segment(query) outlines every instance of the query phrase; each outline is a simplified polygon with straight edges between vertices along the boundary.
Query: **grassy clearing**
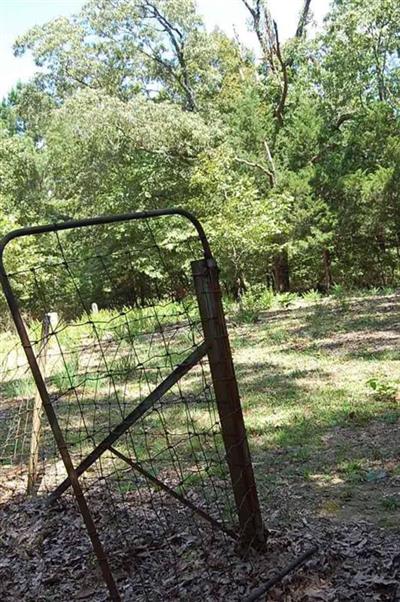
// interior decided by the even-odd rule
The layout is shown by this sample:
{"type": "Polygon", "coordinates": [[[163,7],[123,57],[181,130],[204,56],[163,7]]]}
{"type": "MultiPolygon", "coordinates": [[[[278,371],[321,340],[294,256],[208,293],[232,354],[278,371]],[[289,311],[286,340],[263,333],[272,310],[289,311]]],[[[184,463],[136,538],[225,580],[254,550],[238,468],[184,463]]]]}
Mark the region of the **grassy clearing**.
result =
{"type": "Polygon", "coordinates": [[[362,516],[385,526],[395,526],[399,518],[400,497],[398,460],[400,447],[398,424],[399,419],[400,299],[393,295],[353,297],[343,295],[338,299],[294,300],[291,307],[259,313],[255,323],[236,325],[231,329],[235,361],[256,468],[267,513],[273,516],[293,515],[303,508],[311,508],[319,514],[340,517],[362,516]]]}
{"type": "MultiPolygon", "coordinates": [[[[324,300],[315,290],[301,298],[285,295],[271,299],[265,291],[237,307],[229,304],[228,317],[236,367],[261,498],[268,521],[281,521],[298,515],[305,507],[318,515],[341,518],[362,517],[387,527],[396,527],[400,517],[399,420],[400,298],[385,294],[350,296],[341,291],[324,300]]],[[[190,350],[190,328],[169,329],[169,325],[185,323],[185,318],[196,319],[193,307],[182,313],[180,306],[171,306],[152,308],[140,311],[99,312],[95,336],[91,324],[83,321],[59,328],[58,343],[66,353],[62,363],[56,348],[47,381],[51,394],[60,399],[56,407],[70,446],[83,456],[115,426],[190,350]],[[106,365],[94,342],[100,339],[107,356],[106,365]],[[159,355],[160,344],[169,354],[159,355]],[[77,413],[77,399],[83,411],[77,413]],[[165,332],[160,334],[161,323],[165,332]]],[[[162,470],[171,463],[171,445],[188,471],[194,470],[186,485],[193,485],[199,477],[199,468],[206,465],[204,453],[212,460],[218,435],[213,435],[214,418],[206,398],[198,400],[202,392],[201,370],[193,370],[181,384],[181,392],[198,401],[185,407],[176,402],[180,393],[177,389],[166,396],[161,417],[154,411],[133,431],[132,439],[121,441],[121,451],[128,450],[135,440],[135,458],[157,457],[162,470]],[[189,431],[204,432],[205,436],[181,437],[189,431]]],[[[16,377],[3,380],[0,392],[4,411],[17,400],[29,401],[34,395],[33,382],[18,370],[16,377]]],[[[15,343],[10,335],[4,335],[4,356],[15,343]]],[[[19,437],[22,452],[27,453],[29,438],[19,437]]],[[[15,448],[15,441],[9,435],[7,451],[15,448]]],[[[132,487],[122,476],[121,487],[132,487]]],[[[220,465],[215,457],[214,471],[219,472],[220,465]]],[[[28,429],[30,424],[18,419],[28,429]]]]}

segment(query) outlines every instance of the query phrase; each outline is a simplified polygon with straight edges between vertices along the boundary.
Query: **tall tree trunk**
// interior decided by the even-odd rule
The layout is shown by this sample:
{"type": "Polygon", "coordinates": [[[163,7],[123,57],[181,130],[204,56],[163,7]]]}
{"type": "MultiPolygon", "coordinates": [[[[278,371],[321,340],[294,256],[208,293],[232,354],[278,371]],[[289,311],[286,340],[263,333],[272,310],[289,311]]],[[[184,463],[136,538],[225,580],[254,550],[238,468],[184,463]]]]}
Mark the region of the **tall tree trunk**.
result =
{"type": "Polygon", "coordinates": [[[385,260],[387,253],[387,244],[384,232],[380,232],[376,237],[378,249],[378,261],[380,268],[380,285],[384,287],[387,286],[387,281],[385,260]]]}
{"type": "Polygon", "coordinates": [[[232,290],[233,296],[235,300],[240,302],[243,295],[248,289],[244,276],[242,272],[240,272],[235,279],[233,284],[232,286],[232,290]]]}
{"type": "Polygon", "coordinates": [[[274,257],[272,270],[274,278],[276,292],[286,292],[290,291],[290,271],[289,267],[288,254],[286,249],[284,249],[274,257]]]}
{"type": "Polygon", "coordinates": [[[333,284],[333,279],[331,265],[331,255],[329,249],[325,248],[323,251],[324,271],[324,278],[325,282],[324,283],[326,288],[326,292],[329,293],[331,288],[333,284]]]}

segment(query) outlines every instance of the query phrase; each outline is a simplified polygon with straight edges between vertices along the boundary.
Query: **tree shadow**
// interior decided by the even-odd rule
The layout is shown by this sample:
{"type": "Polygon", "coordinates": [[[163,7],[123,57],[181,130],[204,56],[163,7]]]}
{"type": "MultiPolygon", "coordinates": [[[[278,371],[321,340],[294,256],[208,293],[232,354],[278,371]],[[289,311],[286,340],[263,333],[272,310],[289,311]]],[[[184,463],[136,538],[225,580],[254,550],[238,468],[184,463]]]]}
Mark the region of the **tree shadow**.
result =
{"type": "Polygon", "coordinates": [[[359,299],[346,301],[344,309],[337,305],[316,305],[311,311],[299,313],[293,312],[293,316],[301,319],[303,323],[290,331],[291,338],[298,338],[297,342],[293,343],[289,342],[282,350],[295,352],[333,354],[342,354],[344,359],[394,359],[400,359],[399,347],[400,339],[400,302],[397,297],[385,298],[377,297],[373,299],[359,299]]]}

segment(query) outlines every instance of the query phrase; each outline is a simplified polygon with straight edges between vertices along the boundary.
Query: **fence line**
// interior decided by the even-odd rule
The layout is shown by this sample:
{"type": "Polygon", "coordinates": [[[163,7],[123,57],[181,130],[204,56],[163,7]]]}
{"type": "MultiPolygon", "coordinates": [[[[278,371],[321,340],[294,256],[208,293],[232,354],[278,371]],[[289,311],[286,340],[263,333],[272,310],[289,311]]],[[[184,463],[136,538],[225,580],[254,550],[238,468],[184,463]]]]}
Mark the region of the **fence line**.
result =
{"type": "MultiPolygon", "coordinates": [[[[18,244],[22,246],[33,236],[46,237],[46,248],[52,250],[51,256],[32,256],[30,264],[11,270],[6,268],[14,236],[5,237],[0,274],[2,285],[38,391],[26,411],[26,430],[30,435],[30,450],[19,449],[19,465],[29,493],[47,494],[47,503],[59,505],[72,489],[112,600],[121,600],[121,583],[114,573],[115,558],[129,557],[129,547],[138,536],[132,532],[136,524],[152,526],[148,541],[155,557],[160,549],[169,590],[154,585],[153,567],[136,565],[127,588],[136,599],[161,599],[192,595],[194,591],[178,593],[182,586],[179,565],[184,563],[185,548],[176,549],[177,533],[187,533],[190,550],[207,581],[200,579],[199,598],[216,591],[224,598],[226,588],[236,582],[237,600],[248,586],[248,575],[237,570],[234,554],[237,540],[242,551],[264,546],[265,536],[223,311],[217,269],[200,225],[192,219],[200,238],[182,234],[182,216],[163,212],[140,219],[136,216],[82,221],[76,224],[30,229],[18,232],[18,244]],[[25,323],[33,299],[35,314],[45,316],[40,330],[25,323]],[[174,245],[162,242],[171,236],[171,229],[178,233],[174,245]],[[58,313],[59,321],[51,324],[50,312],[58,313]],[[168,224],[149,221],[162,216],[168,224]],[[24,292],[28,286],[35,293],[28,298],[24,292]],[[181,258],[189,256],[193,258],[193,264],[181,258]],[[111,253],[105,251],[112,240],[111,253]]],[[[6,474],[13,470],[14,460],[9,453],[5,466],[6,474]]],[[[15,400],[6,397],[7,412],[15,413],[15,400]]]]}

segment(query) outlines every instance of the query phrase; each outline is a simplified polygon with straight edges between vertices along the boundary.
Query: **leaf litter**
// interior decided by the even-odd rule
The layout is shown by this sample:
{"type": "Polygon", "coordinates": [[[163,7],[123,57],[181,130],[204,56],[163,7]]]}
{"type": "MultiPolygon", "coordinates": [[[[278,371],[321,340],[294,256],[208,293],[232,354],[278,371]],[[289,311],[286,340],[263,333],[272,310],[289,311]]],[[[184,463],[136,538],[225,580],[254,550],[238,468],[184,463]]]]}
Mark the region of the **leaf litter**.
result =
{"type": "MultiPolygon", "coordinates": [[[[297,571],[289,575],[264,596],[263,600],[289,602],[324,601],[391,602],[400,600],[400,550],[398,533],[375,527],[367,521],[340,522],[327,518],[317,518],[304,511],[301,518],[282,528],[270,529],[266,549],[261,553],[253,551],[245,558],[237,554],[231,541],[191,514],[161,493],[150,505],[140,505],[132,496],[132,505],[124,515],[127,528],[122,535],[107,508],[100,489],[88,499],[110,561],[123,600],[127,602],[144,600],[237,601],[245,599],[253,589],[261,585],[316,543],[318,551],[297,571]],[[161,510],[165,519],[159,521],[161,510]]],[[[66,494],[61,501],[49,508],[44,496],[28,499],[22,497],[9,500],[0,507],[0,601],[52,602],[79,601],[105,602],[108,597],[80,515],[72,496],[66,494]]]]}

